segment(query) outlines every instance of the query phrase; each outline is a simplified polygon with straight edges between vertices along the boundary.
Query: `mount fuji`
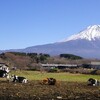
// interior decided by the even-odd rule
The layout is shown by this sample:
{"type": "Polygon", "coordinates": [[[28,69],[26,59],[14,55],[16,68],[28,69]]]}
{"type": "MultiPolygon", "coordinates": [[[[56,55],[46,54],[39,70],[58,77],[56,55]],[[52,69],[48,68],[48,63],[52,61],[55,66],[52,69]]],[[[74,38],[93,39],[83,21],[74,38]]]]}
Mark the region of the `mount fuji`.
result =
{"type": "Polygon", "coordinates": [[[75,35],[73,35],[65,40],[64,42],[66,42],[72,40],[82,39],[86,39],[86,40],[90,41],[98,39],[100,39],[100,25],[93,25],[95,26],[90,26],[86,28],[86,29],[75,35]]]}
{"type": "Polygon", "coordinates": [[[77,34],[71,36],[62,41],[50,44],[40,45],[29,47],[25,48],[25,49],[16,50],[14,51],[27,52],[33,53],[31,52],[42,53],[46,53],[52,55],[58,55],[64,53],[73,54],[86,58],[100,58],[100,25],[92,25],[94,26],[90,26],[85,29],[77,34]]]}

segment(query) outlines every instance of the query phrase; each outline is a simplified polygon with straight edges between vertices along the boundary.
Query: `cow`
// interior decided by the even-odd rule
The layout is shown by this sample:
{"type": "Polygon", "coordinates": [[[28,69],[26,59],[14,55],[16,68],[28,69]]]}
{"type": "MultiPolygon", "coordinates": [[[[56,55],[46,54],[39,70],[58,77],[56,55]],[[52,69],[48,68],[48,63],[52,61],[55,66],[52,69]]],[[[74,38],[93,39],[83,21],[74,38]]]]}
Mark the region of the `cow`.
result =
{"type": "Polygon", "coordinates": [[[0,77],[6,77],[8,73],[6,73],[8,72],[4,70],[0,70],[0,77]]]}
{"type": "Polygon", "coordinates": [[[9,81],[14,82],[23,83],[27,83],[28,81],[25,77],[14,75],[8,75],[7,78],[8,81],[11,82],[9,81]]]}
{"type": "Polygon", "coordinates": [[[14,81],[21,83],[27,83],[28,81],[25,77],[19,76],[14,76],[16,77],[14,81]]]}
{"type": "Polygon", "coordinates": [[[52,78],[45,78],[47,79],[43,79],[42,83],[44,84],[51,85],[55,85],[56,83],[56,79],[52,78]]]}
{"type": "Polygon", "coordinates": [[[100,82],[96,79],[90,78],[88,80],[88,86],[100,86],[100,82]]]}
{"type": "Polygon", "coordinates": [[[7,74],[6,78],[8,82],[13,82],[14,76],[12,75],[7,74]]]}

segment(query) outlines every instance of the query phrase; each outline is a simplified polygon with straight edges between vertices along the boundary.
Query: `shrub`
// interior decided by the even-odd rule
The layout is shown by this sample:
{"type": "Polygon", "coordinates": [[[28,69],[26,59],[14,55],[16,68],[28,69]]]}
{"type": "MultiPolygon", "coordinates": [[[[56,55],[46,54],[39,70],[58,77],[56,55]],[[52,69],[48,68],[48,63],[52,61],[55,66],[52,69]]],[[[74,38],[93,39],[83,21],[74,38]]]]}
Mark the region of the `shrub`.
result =
{"type": "Polygon", "coordinates": [[[58,70],[58,68],[52,68],[47,71],[49,72],[57,72],[58,70]]]}

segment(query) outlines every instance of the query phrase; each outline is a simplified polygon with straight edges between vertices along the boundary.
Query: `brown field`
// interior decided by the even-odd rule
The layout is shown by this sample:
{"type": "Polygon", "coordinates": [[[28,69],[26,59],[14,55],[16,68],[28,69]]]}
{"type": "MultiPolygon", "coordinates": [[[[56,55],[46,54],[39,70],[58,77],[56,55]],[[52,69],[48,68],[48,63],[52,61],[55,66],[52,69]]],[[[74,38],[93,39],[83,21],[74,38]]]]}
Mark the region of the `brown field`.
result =
{"type": "Polygon", "coordinates": [[[33,81],[30,80],[27,84],[18,83],[14,83],[10,82],[10,83],[5,80],[2,80],[1,78],[0,83],[0,100],[100,100],[100,87],[97,87],[87,86],[86,82],[70,82],[62,81],[56,82],[58,83],[54,86],[46,85],[41,84],[41,81],[40,80],[38,81],[35,80],[33,81]]]}

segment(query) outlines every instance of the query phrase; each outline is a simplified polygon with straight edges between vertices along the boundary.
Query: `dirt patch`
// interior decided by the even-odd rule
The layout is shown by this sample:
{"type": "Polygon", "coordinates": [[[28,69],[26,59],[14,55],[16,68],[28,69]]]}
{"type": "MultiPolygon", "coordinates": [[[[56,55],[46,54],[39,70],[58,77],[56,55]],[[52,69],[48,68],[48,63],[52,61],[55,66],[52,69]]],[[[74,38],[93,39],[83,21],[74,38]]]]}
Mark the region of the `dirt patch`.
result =
{"type": "Polygon", "coordinates": [[[57,85],[53,86],[47,85],[42,85],[40,81],[30,81],[26,84],[18,83],[9,83],[6,81],[0,81],[0,100],[100,100],[100,87],[95,87],[89,86],[88,87],[86,83],[69,82],[58,82],[57,85]]]}

